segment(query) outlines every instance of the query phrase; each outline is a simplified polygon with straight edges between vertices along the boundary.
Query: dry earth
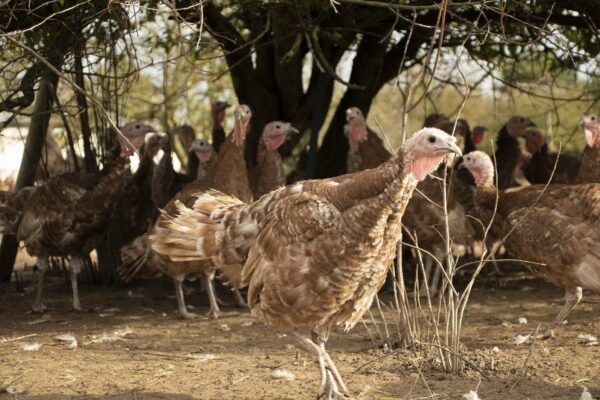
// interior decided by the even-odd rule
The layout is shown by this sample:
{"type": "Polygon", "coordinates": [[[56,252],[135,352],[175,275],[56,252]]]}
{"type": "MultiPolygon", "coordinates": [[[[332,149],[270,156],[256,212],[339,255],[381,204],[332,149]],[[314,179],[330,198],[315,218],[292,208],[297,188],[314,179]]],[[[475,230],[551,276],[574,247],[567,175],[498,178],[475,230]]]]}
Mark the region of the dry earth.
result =
{"type": "MultiPolygon", "coordinates": [[[[166,280],[141,283],[122,289],[105,289],[81,285],[82,305],[95,308],[93,312],[69,313],[70,289],[63,278],[55,277],[47,281],[47,304],[52,310],[43,316],[26,313],[33,300],[33,288],[28,284],[19,292],[12,286],[0,288],[0,389],[5,389],[0,399],[297,399],[314,398],[319,380],[317,368],[309,355],[297,347],[292,339],[252,319],[244,309],[239,315],[222,319],[184,321],[178,318],[171,283],[166,280]],[[69,342],[57,342],[54,337],[70,333],[77,341],[76,349],[68,349],[69,342]],[[284,369],[294,376],[291,380],[274,378],[274,370],[284,369]],[[25,351],[24,346],[41,345],[37,351],[25,351]]],[[[486,374],[485,378],[473,367],[459,377],[441,371],[433,355],[409,350],[384,353],[373,345],[365,327],[359,324],[350,334],[334,331],[328,346],[354,396],[361,399],[463,399],[463,393],[476,389],[481,399],[550,399],[579,400],[584,385],[596,398],[600,398],[600,346],[587,346],[579,334],[600,335],[600,297],[585,293],[584,300],[571,316],[569,325],[557,332],[557,338],[546,341],[536,341],[527,371],[521,371],[531,346],[514,344],[515,335],[531,333],[537,324],[551,321],[561,301],[562,292],[537,281],[507,280],[501,290],[482,283],[474,292],[466,316],[464,342],[468,349],[470,362],[486,374]],[[519,317],[528,318],[527,326],[517,323],[519,317]],[[522,291],[524,284],[535,290],[522,291]]],[[[205,296],[199,289],[186,296],[198,313],[207,311],[205,296]]],[[[189,283],[188,288],[197,288],[197,284],[189,283]]]]}

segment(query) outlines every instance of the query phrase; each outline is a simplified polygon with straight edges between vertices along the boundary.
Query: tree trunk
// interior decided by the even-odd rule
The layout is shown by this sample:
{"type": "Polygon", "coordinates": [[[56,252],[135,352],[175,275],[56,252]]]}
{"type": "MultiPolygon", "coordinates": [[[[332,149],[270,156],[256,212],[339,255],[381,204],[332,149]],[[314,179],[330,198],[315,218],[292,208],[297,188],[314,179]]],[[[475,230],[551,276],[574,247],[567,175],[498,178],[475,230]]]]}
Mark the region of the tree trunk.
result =
{"type": "MultiPolygon", "coordinates": [[[[17,190],[34,184],[36,174],[44,145],[51,114],[50,115],[58,81],[58,76],[47,70],[41,79],[40,86],[35,99],[33,114],[30,123],[22,160],[15,188],[17,190]]],[[[0,282],[9,282],[12,274],[18,248],[18,244],[14,236],[10,235],[5,235],[0,246],[0,282]]],[[[49,59],[53,66],[60,69],[62,62],[62,56],[56,56],[49,59]]]]}
{"type": "MultiPolygon", "coordinates": [[[[79,113],[84,152],[86,171],[90,173],[98,172],[98,167],[96,161],[96,157],[91,144],[91,130],[88,112],[87,100],[84,94],[83,94],[78,91],[76,93],[76,99],[79,109],[79,113]]],[[[85,88],[83,69],[81,60],[82,56],[81,52],[79,49],[74,57],[75,79],[75,83],[81,88],[85,88]]]]}
{"type": "Polygon", "coordinates": [[[345,93],[337,108],[324,140],[318,152],[317,169],[319,179],[343,174],[346,169],[346,156],[348,149],[348,142],[343,133],[343,127],[345,123],[345,112],[348,107],[358,107],[367,115],[373,99],[380,87],[379,85],[380,77],[386,54],[387,41],[382,43],[380,37],[364,35],[358,48],[353,64],[350,82],[363,87],[363,89],[347,88],[345,93]]]}

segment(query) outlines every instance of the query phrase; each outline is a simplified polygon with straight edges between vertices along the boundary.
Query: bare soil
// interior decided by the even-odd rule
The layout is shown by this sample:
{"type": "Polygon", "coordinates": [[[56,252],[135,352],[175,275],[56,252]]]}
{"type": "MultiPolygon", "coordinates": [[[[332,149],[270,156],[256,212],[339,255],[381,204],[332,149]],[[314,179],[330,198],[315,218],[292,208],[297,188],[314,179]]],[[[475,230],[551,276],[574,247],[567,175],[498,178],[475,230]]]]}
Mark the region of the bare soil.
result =
{"type": "MultiPolygon", "coordinates": [[[[179,319],[171,282],[166,279],[140,283],[120,289],[81,285],[82,306],[93,308],[92,312],[70,313],[70,288],[62,277],[53,277],[46,281],[46,304],[52,309],[44,316],[27,313],[34,296],[32,284],[17,291],[13,285],[0,288],[0,388],[18,392],[0,394],[1,399],[313,399],[318,390],[319,376],[314,360],[289,337],[253,319],[245,309],[239,315],[215,320],[202,319],[187,321],[179,319]],[[54,337],[69,333],[77,339],[77,348],[71,349],[54,337]],[[274,378],[274,370],[283,369],[293,374],[293,380],[274,378]],[[41,344],[38,351],[25,351],[24,345],[41,344]]],[[[499,290],[482,283],[475,291],[466,314],[464,341],[471,366],[460,377],[441,371],[434,353],[412,350],[394,350],[387,353],[374,346],[366,329],[360,324],[348,334],[334,330],[327,347],[355,397],[361,399],[463,399],[466,392],[476,390],[482,400],[503,399],[550,399],[579,400],[584,385],[596,398],[600,398],[600,346],[587,346],[579,334],[600,335],[600,296],[585,293],[583,301],[571,315],[569,324],[557,332],[557,338],[536,342],[527,369],[522,369],[531,347],[527,344],[514,345],[516,335],[533,333],[538,323],[550,323],[562,301],[562,291],[536,281],[507,279],[499,290]],[[518,317],[527,317],[528,325],[518,324],[518,317]]],[[[208,311],[206,297],[195,283],[188,283],[188,302],[198,314],[208,311]]],[[[235,310],[224,306],[224,311],[235,310]]]]}

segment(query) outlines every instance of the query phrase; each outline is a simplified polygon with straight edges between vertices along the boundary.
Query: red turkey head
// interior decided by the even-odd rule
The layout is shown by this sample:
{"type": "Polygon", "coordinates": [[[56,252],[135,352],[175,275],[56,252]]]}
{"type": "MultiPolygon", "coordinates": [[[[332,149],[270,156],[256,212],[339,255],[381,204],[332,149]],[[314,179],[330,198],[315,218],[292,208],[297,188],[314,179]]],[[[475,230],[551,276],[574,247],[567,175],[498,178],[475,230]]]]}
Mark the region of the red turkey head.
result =
{"type": "Polygon", "coordinates": [[[461,167],[466,167],[472,174],[477,186],[484,185],[493,185],[494,167],[491,159],[487,154],[481,151],[473,151],[464,156],[461,167]]]}
{"type": "Polygon", "coordinates": [[[205,163],[209,162],[214,155],[214,149],[206,139],[198,138],[193,141],[190,147],[190,151],[193,151],[198,159],[201,163],[205,163]]]}
{"type": "Polygon", "coordinates": [[[244,104],[240,104],[235,107],[234,114],[234,120],[233,141],[235,145],[241,146],[245,141],[250,121],[252,114],[250,107],[244,104]]]}
{"type": "Polygon", "coordinates": [[[445,115],[437,113],[432,113],[427,116],[424,120],[423,127],[434,127],[440,129],[444,126],[444,124],[448,122],[449,120],[445,115]]]}
{"type": "Polygon", "coordinates": [[[528,128],[536,126],[529,118],[520,116],[512,116],[506,124],[506,128],[509,135],[515,138],[522,137],[526,134],[528,128]]]}
{"type": "Polygon", "coordinates": [[[230,105],[227,101],[216,101],[211,104],[211,112],[213,120],[213,124],[216,125],[220,125],[224,122],[225,113],[226,109],[231,106],[230,105]]]}
{"type": "Polygon", "coordinates": [[[596,146],[600,145],[600,121],[596,115],[592,114],[588,114],[581,117],[580,124],[583,126],[587,145],[592,148],[596,146]]]}
{"type": "Polygon", "coordinates": [[[364,116],[362,112],[359,108],[355,107],[351,107],[346,110],[346,124],[344,127],[344,132],[348,138],[351,142],[351,145],[361,143],[367,140],[368,134],[367,125],[364,116]]]}
{"type": "Polygon", "coordinates": [[[180,127],[176,129],[176,134],[183,145],[185,150],[188,151],[192,142],[196,137],[196,133],[193,127],[189,125],[185,124],[180,126],[180,127]]]}
{"type": "Polygon", "coordinates": [[[545,143],[545,139],[543,135],[539,130],[533,129],[528,129],[525,135],[525,140],[526,150],[532,155],[540,151],[545,143]]]}
{"type": "MultiPolygon", "coordinates": [[[[134,147],[136,151],[140,151],[139,150],[145,142],[145,138],[147,134],[156,131],[152,126],[144,124],[140,122],[130,122],[119,128],[123,134],[131,143],[134,147]]],[[[132,150],[125,145],[121,145],[121,156],[123,157],[128,156],[132,154],[132,150]]]]}
{"type": "Polygon", "coordinates": [[[411,138],[407,140],[403,147],[404,154],[405,172],[411,173],[416,180],[421,181],[430,173],[437,169],[444,158],[451,153],[462,155],[462,151],[458,145],[456,138],[437,128],[423,128],[414,134],[411,138]]]}
{"type": "Polygon", "coordinates": [[[487,129],[485,126],[480,125],[473,127],[472,134],[473,142],[474,142],[476,146],[483,142],[487,129]]]}
{"type": "Polygon", "coordinates": [[[275,151],[285,142],[287,135],[292,133],[296,134],[300,132],[289,123],[278,121],[274,121],[267,124],[264,129],[262,135],[262,139],[265,146],[269,151],[275,151]]]}

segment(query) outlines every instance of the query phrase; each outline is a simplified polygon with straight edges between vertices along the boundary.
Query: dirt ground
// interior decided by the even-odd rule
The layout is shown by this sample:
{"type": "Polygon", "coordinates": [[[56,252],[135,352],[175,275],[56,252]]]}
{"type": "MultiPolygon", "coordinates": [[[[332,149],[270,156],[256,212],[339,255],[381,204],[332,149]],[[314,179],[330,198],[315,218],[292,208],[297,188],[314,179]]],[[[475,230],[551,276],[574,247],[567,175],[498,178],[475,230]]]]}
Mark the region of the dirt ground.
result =
{"type": "MultiPolygon", "coordinates": [[[[318,390],[318,370],[311,356],[297,347],[291,338],[257,322],[243,309],[239,315],[216,320],[184,321],[178,318],[172,284],[167,280],[139,283],[120,289],[104,289],[81,284],[82,306],[93,308],[93,312],[70,313],[70,288],[62,278],[54,277],[46,282],[46,305],[52,309],[44,316],[26,313],[33,302],[33,287],[27,283],[19,292],[12,286],[0,287],[0,390],[7,387],[0,399],[313,399],[318,390]],[[69,334],[77,340],[77,348],[70,342],[57,342],[55,336],[69,334]],[[289,371],[291,379],[276,378],[277,370],[289,371]]],[[[441,372],[435,358],[410,350],[384,352],[374,346],[365,327],[360,324],[348,334],[335,330],[327,346],[355,398],[362,399],[463,399],[466,392],[476,390],[482,400],[503,399],[550,399],[579,400],[585,385],[596,399],[600,397],[600,346],[587,346],[581,334],[600,335],[600,297],[585,293],[583,301],[572,314],[568,325],[557,332],[557,337],[546,341],[536,341],[527,371],[523,374],[523,365],[531,348],[528,344],[514,345],[516,335],[533,333],[538,323],[547,323],[553,318],[562,300],[562,292],[537,281],[507,281],[500,290],[481,284],[474,292],[466,314],[464,342],[469,351],[469,361],[486,374],[486,378],[471,367],[461,377],[441,372]],[[527,317],[528,325],[518,324],[519,317],[527,317]]],[[[203,313],[207,310],[205,295],[199,289],[187,294],[188,304],[195,305],[194,312],[203,313]]],[[[197,283],[187,283],[188,289],[197,289],[197,283]]]]}

